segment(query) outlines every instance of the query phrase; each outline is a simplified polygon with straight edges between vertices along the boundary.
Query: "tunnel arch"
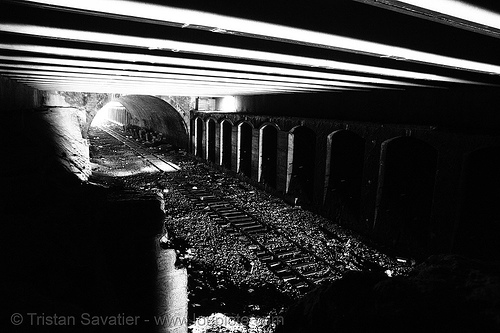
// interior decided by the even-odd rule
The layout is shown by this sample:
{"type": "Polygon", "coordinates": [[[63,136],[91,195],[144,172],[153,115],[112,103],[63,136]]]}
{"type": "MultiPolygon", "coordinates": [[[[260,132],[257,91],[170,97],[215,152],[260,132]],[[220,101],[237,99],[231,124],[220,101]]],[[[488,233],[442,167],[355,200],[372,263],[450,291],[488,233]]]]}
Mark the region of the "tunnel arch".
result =
{"type": "Polygon", "coordinates": [[[305,126],[301,125],[293,128],[289,131],[289,162],[288,176],[289,180],[288,194],[295,196],[302,205],[308,205],[313,203],[314,199],[315,166],[316,152],[316,133],[311,129],[305,126]]]}
{"type": "Polygon", "coordinates": [[[250,122],[246,121],[241,121],[236,125],[238,129],[238,139],[237,147],[238,145],[237,154],[237,172],[241,173],[248,177],[251,177],[252,151],[253,126],[250,122]]]}
{"type": "Polygon", "coordinates": [[[220,124],[220,164],[225,168],[230,170],[232,166],[232,162],[233,148],[232,138],[233,124],[231,120],[227,119],[223,119],[220,124]]]}
{"type": "Polygon", "coordinates": [[[423,141],[410,136],[401,136],[382,142],[381,152],[374,231],[378,240],[392,247],[402,254],[424,257],[428,248],[430,237],[430,222],[433,199],[438,153],[434,147],[423,141]]]}
{"type": "Polygon", "coordinates": [[[204,125],[205,125],[204,121],[200,117],[196,117],[194,121],[194,134],[195,138],[194,143],[195,141],[194,150],[195,156],[201,157],[202,158],[204,157],[203,142],[204,125]]]}
{"type": "Polygon", "coordinates": [[[339,224],[351,224],[359,219],[362,181],[364,163],[365,139],[351,131],[342,129],[330,133],[327,137],[327,151],[325,175],[325,180],[324,207],[328,214],[339,224]]]}
{"type": "Polygon", "coordinates": [[[114,100],[122,105],[130,116],[129,123],[123,125],[133,125],[158,132],[162,133],[169,142],[178,147],[187,149],[189,140],[187,125],[178,111],[167,102],[157,97],[146,95],[125,95],[114,100]]]}
{"type": "Polygon", "coordinates": [[[494,146],[477,149],[465,155],[462,170],[460,195],[461,195],[460,215],[458,229],[455,238],[454,250],[459,253],[469,255],[482,260],[496,260],[500,251],[500,211],[499,207],[500,201],[500,146],[494,146]]]}
{"type": "Polygon", "coordinates": [[[273,123],[263,123],[259,129],[259,168],[258,177],[259,181],[273,188],[276,188],[277,182],[277,159],[278,135],[279,127],[273,123]]]}
{"type": "Polygon", "coordinates": [[[206,159],[212,163],[216,163],[216,139],[217,121],[213,118],[208,118],[205,125],[206,131],[206,159]]]}

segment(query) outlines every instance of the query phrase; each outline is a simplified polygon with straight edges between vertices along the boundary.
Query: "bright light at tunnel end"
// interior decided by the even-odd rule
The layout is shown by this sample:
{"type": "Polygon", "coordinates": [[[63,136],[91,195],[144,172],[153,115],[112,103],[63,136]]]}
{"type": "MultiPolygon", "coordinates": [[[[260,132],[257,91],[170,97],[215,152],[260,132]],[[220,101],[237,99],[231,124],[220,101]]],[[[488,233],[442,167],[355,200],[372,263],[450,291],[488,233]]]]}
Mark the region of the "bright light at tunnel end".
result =
{"type": "Polygon", "coordinates": [[[235,112],[236,110],[236,100],[234,96],[226,96],[222,98],[220,105],[220,110],[224,112],[235,112]]]}
{"type": "Polygon", "coordinates": [[[94,117],[90,126],[93,127],[98,127],[103,125],[107,122],[111,120],[108,119],[108,111],[110,108],[117,107],[122,107],[122,103],[121,105],[120,103],[115,101],[111,101],[105,105],[98,111],[94,117]]]}

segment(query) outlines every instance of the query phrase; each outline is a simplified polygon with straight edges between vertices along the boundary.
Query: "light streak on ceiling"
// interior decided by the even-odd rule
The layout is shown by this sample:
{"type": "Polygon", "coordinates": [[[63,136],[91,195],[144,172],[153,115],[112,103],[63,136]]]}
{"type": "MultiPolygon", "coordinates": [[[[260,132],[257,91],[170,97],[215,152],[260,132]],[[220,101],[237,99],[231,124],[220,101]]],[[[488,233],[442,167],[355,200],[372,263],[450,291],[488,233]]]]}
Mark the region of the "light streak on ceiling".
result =
{"type": "MultiPolygon", "coordinates": [[[[370,40],[373,36],[346,35],[344,31],[320,31],[199,10],[134,1],[110,0],[71,1],[67,0],[5,0],[6,5],[22,13],[33,10],[47,15],[47,24],[35,22],[22,16],[10,17],[4,13],[0,22],[0,36],[6,37],[0,44],[0,74],[43,90],[67,90],[84,89],[97,92],[109,92],[144,93],[147,89],[166,95],[209,95],[214,96],[317,92],[337,92],[353,90],[416,89],[423,87],[451,88],[455,85],[496,85],[500,83],[500,63],[493,57],[487,59],[483,57],[471,58],[458,54],[443,54],[428,47],[422,50],[404,45],[394,38],[394,44],[382,41],[391,36],[385,36],[380,40],[370,40]],[[93,30],[84,28],[85,18],[110,22],[101,26],[90,26],[93,30]],[[111,28],[119,23],[148,28],[143,30],[118,30],[111,28]],[[205,41],[207,32],[219,36],[215,43],[205,41]],[[156,27],[167,28],[172,34],[155,34],[156,27]],[[180,41],[175,31],[192,31],[180,41]],[[77,16],[83,20],[72,20],[77,16]]],[[[500,28],[500,16],[496,13],[460,1],[446,0],[419,1],[371,0],[356,0],[359,6],[389,8],[410,8],[422,16],[431,12],[466,21],[479,27],[500,28]]]]}

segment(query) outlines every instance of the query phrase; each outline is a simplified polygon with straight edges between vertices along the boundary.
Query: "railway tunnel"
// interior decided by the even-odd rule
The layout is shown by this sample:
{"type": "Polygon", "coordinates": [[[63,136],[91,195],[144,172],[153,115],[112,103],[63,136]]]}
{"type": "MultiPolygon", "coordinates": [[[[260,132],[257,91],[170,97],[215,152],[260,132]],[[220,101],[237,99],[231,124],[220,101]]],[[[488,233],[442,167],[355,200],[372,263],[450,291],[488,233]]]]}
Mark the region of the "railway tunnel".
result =
{"type": "MultiPolygon", "coordinates": [[[[500,76],[499,9],[483,1],[435,1],[435,5],[406,1],[340,1],[328,9],[320,2],[303,5],[279,1],[272,5],[255,2],[240,6],[224,1],[212,5],[175,2],[166,5],[156,1],[107,1],[78,4],[62,0],[10,0],[0,3],[0,104],[5,127],[2,132],[2,233],[6,238],[8,264],[15,268],[4,292],[24,307],[33,303],[43,310],[72,303],[80,313],[93,308],[99,315],[138,311],[148,295],[156,295],[151,279],[157,265],[151,257],[151,240],[163,231],[161,200],[154,196],[116,200],[92,180],[90,124],[98,110],[111,100],[122,105],[107,113],[111,120],[123,127],[125,135],[153,150],[157,139],[180,158],[193,158],[185,165],[205,165],[206,173],[223,192],[238,188],[251,198],[259,190],[288,205],[283,211],[308,212],[326,220],[320,227],[332,231],[339,226],[364,238],[378,250],[402,261],[424,263],[432,255],[458,255],[489,264],[498,260],[498,179],[500,76]],[[128,283],[143,285],[137,292],[126,292],[128,283]],[[223,185],[235,178],[239,185],[223,185]],[[139,300],[134,308],[127,299],[139,300]],[[123,275],[123,283],[112,286],[123,275]],[[54,286],[47,281],[57,276],[54,286]]],[[[193,190],[197,176],[184,178],[193,190]]],[[[207,201],[216,193],[200,194],[207,201]]],[[[325,244],[339,242],[333,235],[325,244]]],[[[259,206],[255,197],[247,206],[259,206]]],[[[365,261],[356,259],[359,269],[365,261]]],[[[255,254],[255,261],[266,261],[255,254]]]]}

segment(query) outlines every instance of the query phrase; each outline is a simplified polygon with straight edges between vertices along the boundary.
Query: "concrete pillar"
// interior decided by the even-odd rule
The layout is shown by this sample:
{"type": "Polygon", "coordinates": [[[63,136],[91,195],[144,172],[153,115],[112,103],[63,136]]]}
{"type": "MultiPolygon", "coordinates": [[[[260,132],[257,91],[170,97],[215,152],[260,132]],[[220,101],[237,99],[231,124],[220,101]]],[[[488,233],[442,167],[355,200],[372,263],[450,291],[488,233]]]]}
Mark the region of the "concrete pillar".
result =
{"type": "Polygon", "coordinates": [[[223,148],[221,144],[222,136],[222,123],[219,123],[215,122],[215,164],[220,165],[222,165],[222,152],[223,148]]]}
{"type": "Polygon", "coordinates": [[[207,138],[208,134],[207,122],[202,119],[203,121],[202,141],[202,148],[201,146],[202,152],[201,157],[204,159],[208,159],[208,146],[207,142],[208,142],[207,138]]]}
{"type": "Polygon", "coordinates": [[[252,131],[252,152],[251,173],[251,179],[256,180],[254,181],[259,181],[260,156],[260,130],[258,129],[253,128],[252,131]]]}
{"type": "Polygon", "coordinates": [[[190,153],[194,155],[196,154],[196,121],[193,117],[190,121],[190,147],[188,148],[190,153]]]}
{"type": "Polygon", "coordinates": [[[369,139],[365,141],[365,153],[362,184],[360,201],[360,218],[358,226],[353,227],[355,230],[366,234],[372,234],[374,225],[375,217],[376,201],[380,163],[381,144],[384,137],[377,138],[375,134],[369,133],[367,135],[369,139]]]}
{"type": "MultiPolygon", "coordinates": [[[[458,226],[462,190],[460,185],[461,181],[464,149],[462,148],[457,149],[440,149],[440,153],[438,156],[437,168],[433,201],[433,208],[431,214],[431,233],[432,237],[430,246],[433,253],[443,253],[453,251],[453,243],[457,226],[458,226]]],[[[460,147],[460,143],[455,136],[448,139],[451,145],[455,144],[455,147],[460,147]]]]}
{"type": "Polygon", "coordinates": [[[188,278],[186,268],[175,268],[176,254],[174,249],[161,249],[158,241],[158,254],[157,258],[158,268],[157,282],[158,296],[158,305],[157,316],[155,319],[157,327],[157,332],[172,333],[188,333],[188,308],[187,285],[188,278]]]}
{"type": "Polygon", "coordinates": [[[231,140],[232,149],[231,162],[231,170],[235,172],[238,172],[239,157],[240,157],[239,152],[239,142],[238,138],[239,128],[238,126],[234,126],[232,127],[231,140]]]}
{"type": "Polygon", "coordinates": [[[315,166],[314,191],[314,202],[317,207],[321,207],[323,205],[323,201],[325,190],[325,182],[326,172],[325,168],[326,166],[327,144],[325,136],[316,132],[315,166]]]}
{"type": "Polygon", "coordinates": [[[288,158],[288,139],[289,133],[279,130],[277,138],[277,177],[276,188],[279,192],[286,193],[287,189],[287,185],[288,163],[289,163],[288,158]]]}

